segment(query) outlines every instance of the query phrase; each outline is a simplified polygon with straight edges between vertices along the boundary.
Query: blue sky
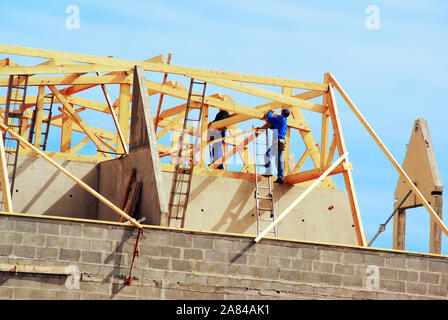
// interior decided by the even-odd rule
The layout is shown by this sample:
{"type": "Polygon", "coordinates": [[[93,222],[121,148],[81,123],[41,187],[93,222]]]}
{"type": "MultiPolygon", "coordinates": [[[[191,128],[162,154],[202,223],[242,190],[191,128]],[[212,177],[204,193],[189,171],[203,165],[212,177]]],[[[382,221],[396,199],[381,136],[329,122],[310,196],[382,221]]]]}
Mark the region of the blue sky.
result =
{"type": "MultiPolygon", "coordinates": [[[[4,1],[0,4],[0,34],[2,43],[30,47],[133,59],[138,60],[170,52],[174,55],[171,64],[313,81],[322,81],[324,72],[330,72],[334,75],[398,161],[402,164],[414,121],[419,117],[427,119],[443,183],[448,180],[448,157],[446,135],[446,84],[448,41],[448,3],[444,1],[391,0],[383,1],[265,1],[147,1],[139,0],[117,1],[23,1],[18,2],[4,1]],[[67,5],[76,5],[80,11],[80,30],[70,30],[65,27],[67,5]],[[380,28],[375,30],[367,29],[365,23],[369,15],[365,10],[370,4],[379,7],[380,28]]],[[[338,97],[338,104],[346,143],[354,169],[353,174],[364,227],[369,240],[393,210],[393,195],[398,177],[395,170],[345,104],[338,97]]],[[[408,214],[406,250],[428,252],[429,214],[423,209],[412,209],[408,214]]],[[[388,248],[392,246],[392,221],[373,246],[388,248]]],[[[448,254],[448,237],[443,236],[443,253],[448,254]]],[[[241,104],[256,105],[256,101],[241,97],[241,104]]],[[[448,211],[444,210],[444,223],[448,224],[448,211]]],[[[320,128],[310,121],[311,127],[320,132],[320,128]]]]}

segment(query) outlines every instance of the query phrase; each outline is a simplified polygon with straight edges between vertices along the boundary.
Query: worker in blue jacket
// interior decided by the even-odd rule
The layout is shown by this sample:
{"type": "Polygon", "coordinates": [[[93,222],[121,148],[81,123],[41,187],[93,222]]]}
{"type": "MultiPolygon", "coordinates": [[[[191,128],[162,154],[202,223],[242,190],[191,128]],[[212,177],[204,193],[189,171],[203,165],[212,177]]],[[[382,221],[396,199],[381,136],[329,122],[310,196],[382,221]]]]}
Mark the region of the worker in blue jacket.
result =
{"type": "Polygon", "coordinates": [[[290,114],[290,111],[287,109],[283,109],[280,116],[273,116],[272,110],[268,111],[265,117],[273,132],[272,145],[267,151],[265,155],[265,166],[266,170],[263,176],[272,176],[271,165],[271,159],[275,157],[277,161],[276,160],[277,174],[277,179],[274,183],[284,184],[284,180],[283,152],[285,150],[286,142],[285,138],[287,130],[287,118],[290,114]]]}

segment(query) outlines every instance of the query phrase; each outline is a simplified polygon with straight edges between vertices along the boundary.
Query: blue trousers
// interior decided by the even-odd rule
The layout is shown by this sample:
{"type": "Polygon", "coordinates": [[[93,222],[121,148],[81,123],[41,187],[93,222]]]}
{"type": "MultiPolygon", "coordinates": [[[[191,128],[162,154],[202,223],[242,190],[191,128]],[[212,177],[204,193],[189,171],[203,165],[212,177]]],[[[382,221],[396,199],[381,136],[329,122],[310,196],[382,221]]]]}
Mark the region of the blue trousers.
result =
{"type": "Polygon", "coordinates": [[[267,151],[264,158],[265,158],[265,168],[271,170],[271,160],[276,159],[276,165],[278,174],[277,175],[279,179],[283,180],[284,178],[283,154],[283,151],[279,151],[278,148],[278,144],[279,146],[278,140],[273,140],[273,142],[271,146],[267,151]]]}
{"type": "MultiPolygon", "coordinates": [[[[218,141],[220,142],[213,143],[211,146],[211,163],[213,163],[217,160],[220,159],[223,155],[223,141],[218,141]]],[[[226,134],[226,129],[221,132],[217,131],[217,133],[213,137],[217,139],[224,138],[226,134]]],[[[224,169],[224,167],[222,163],[216,168],[220,169],[224,169]]]]}

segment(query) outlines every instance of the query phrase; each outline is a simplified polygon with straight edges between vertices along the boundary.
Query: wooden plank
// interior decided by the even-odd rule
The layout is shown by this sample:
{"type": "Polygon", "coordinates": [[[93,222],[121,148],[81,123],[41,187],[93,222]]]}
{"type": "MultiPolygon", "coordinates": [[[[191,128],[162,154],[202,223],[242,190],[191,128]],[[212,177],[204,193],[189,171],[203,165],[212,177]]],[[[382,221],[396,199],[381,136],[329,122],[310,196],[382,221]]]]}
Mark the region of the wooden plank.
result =
{"type": "Polygon", "coordinates": [[[291,212],[291,210],[295,207],[317,187],[323,180],[326,176],[327,177],[344,159],[345,161],[348,153],[345,153],[331,166],[317,179],[313,183],[313,184],[306,189],[300,196],[283,211],[273,222],[269,224],[269,226],[264,229],[254,240],[257,243],[273,228],[287,215],[291,212]]]}
{"type": "Polygon", "coordinates": [[[395,168],[398,172],[405,180],[409,187],[417,197],[421,201],[435,223],[441,228],[444,233],[448,236],[448,229],[440,218],[409,177],[395,159],[363,116],[358,109],[345,92],[333,76],[334,75],[329,74],[329,78],[331,83],[338,91],[359,120],[377,144],[395,168]]]}
{"type": "MultiPolygon", "coordinates": [[[[71,147],[72,135],[73,121],[69,111],[67,111],[65,105],[63,110],[62,108],[62,118],[61,135],[60,152],[66,153],[70,152],[71,147]]],[[[79,122],[78,125],[80,125],[79,122]]]]}
{"type": "Polygon", "coordinates": [[[0,126],[3,131],[8,133],[16,139],[20,141],[20,143],[35,153],[43,158],[67,176],[78,184],[87,191],[96,197],[115,212],[123,217],[133,225],[143,230],[143,226],[115,205],[92,188],[72,174],[67,170],[54,161],[48,156],[39,149],[38,149],[20,136],[12,130],[7,126],[0,122],[0,126]]]}
{"type": "MultiPolygon", "coordinates": [[[[323,173],[327,168],[328,167],[324,168],[318,168],[301,172],[296,173],[285,176],[285,183],[292,184],[296,184],[316,179],[322,175],[323,173]]],[[[339,174],[344,172],[351,168],[351,166],[344,163],[340,164],[336,168],[327,175],[329,176],[339,174]]]]}
{"type": "MultiPolygon", "coordinates": [[[[353,180],[350,169],[343,172],[343,175],[348,195],[355,231],[357,238],[359,246],[367,246],[368,242],[365,235],[363,228],[357,200],[353,180]]],[[[342,128],[339,117],[335,99],[332,85],[329,85],[329,93],[328,97],[329,109],[333,131],[335,135],[336,143],[338,149],[339,155],[345,154],[347,152],[344,139],[343,137],[342,128]]],[[[346,157],[345,161],[348,161],[346,157]]]]}
{"type": "MultiPolygon", "coordinates": [[[[121,130],[123,136],[127,144],[129,141],[129,129],[130,131],[129,125],[130,113],[131,91],[131,84],[121,84],[120,87],[119,97],[118,110],[118,123],[121,130]]],[[[117,153],[123,153],[126,151],[121,144],[117,144],[117,153]]]]}
{"type": "Polygon", "coordinates": [[[123,71],[127,71],[130,69],[128,67],[124,67],[103,65],[43,65],[39,66],[27,66],[5,67],[0,67],[0,75],[9,75],[32,74],[77,74],[82,73],[105,72],[123,71]]]}
{"type": "MultiPolygon", "coordinates": [[[[132,78],[124,74],[113,74],[98,76],[93,76],[89,75],[79,76],[76,74],[66,74],[68,75],[60,76],[36,77],[30,77],[28,80],[28,86],[55,85],[89,85],[112,84],[131,83],[132,78]]],[[[8,77],[0,77],[0,87],[8,87],[8,77]]],[[[23,81],[18,82],[19,84],[24,83],[24,79],[23,81]]]]}
{"type": "Polygon", "coordinates": [[[39,86],[38,89],[38,94],[36,104],[36,109],[34,133],[34,145],[39,148],[40,148],[41,142],[43,113],[45,90],[45,86],[39,86]]]}
{"type": "Polygon", "coordinates": [[[202,109],[201,118],[201,131],[200,135],[201,139],[201,146],[200,151],[201,155],[200,160],[200,165],[201,169],[206,167],[207,151],[208,128],[208,115],[209,109],[207,105],[203,105],[202,109]]]}
{"type": "Polygon", "coordinates": [[[69,275],[73,273],[73,269],[68,266],[65,267],[61,266],[52,266],[36,265],[22,264],[4,263],[0,263],[0,271],[4,272],[19,273],[31,273],[46,274],[69,275]]]}
{"type": "MultiPolygon", "coordinates": [[[[159,124],[160,115],[163,99],[164,94],[162,93],[161,92],[159,99],[157,111],[156,116],[154,120],[154,128],[155,132],[157,132],[158,122],[159,124]]],[[[163,81],[162,84],[164,84],[168,81],[167,80],[168,73],[164,73],[163,81]]],[[[168,54],[167,64],[170,64],[171,60],[171,53],[168,54]]]]}

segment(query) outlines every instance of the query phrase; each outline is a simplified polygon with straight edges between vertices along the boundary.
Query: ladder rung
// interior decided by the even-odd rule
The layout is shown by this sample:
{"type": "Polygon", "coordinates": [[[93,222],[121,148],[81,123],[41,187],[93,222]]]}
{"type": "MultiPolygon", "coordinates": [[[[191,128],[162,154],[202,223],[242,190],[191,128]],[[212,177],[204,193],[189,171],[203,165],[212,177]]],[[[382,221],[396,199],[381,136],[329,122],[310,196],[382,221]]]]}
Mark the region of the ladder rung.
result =
{"type": "Polygon", "coordinates": [[[273,209],[269,208],[260,208],[257,210],[261,211],[259,210],[264,211],[273,211],[273,209]]]}
{"type": "Polygon", "coordinates": [[[267,200],[272,200],[273,198],[272,197],[258,196],[257,195],[256,199],[267,200]]]}
{"type": "Polygon", "coordinates": [[[273,219],[259,219],[259,221],[272,222],[273,222],[273,219]]]}

